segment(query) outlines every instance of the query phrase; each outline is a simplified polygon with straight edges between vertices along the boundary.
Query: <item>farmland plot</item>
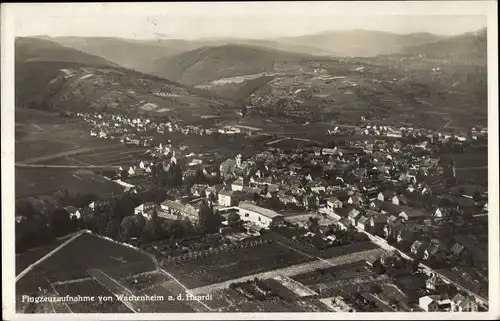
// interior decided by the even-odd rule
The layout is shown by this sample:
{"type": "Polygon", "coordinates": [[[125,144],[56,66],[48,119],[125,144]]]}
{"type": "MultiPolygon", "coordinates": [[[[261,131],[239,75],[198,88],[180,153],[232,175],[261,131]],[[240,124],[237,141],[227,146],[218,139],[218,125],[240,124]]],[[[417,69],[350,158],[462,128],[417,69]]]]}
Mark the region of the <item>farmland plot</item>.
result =
{"type": "Polygon", "coordinates": [[[15,168],[16,183],[15,188],[17,198],[49,194],[53,193],[59,190],[67,189],[70,193],[75,194],[79,193],[82,194],[93,193],[97,190],[101,192],[103,196],[123,192],[123,187],[113,182],[104,179],[96,175],[81,175],[75,174],[75,169],[55,168],[15,168]]]}
{"type": "Polygon", "coordinates": [[[204,258],[167,265],[165,269],[173,274],[182,283],[189,288],[193,288],[218,282],[222,282],[247,275],[253,274],[278,268],[305,262],[310,260],[310,258],[276,243],[266,243],[255,246],[241,249],[236,251],[224,252],[204,258]]]}
{"type": "Polygon", "coordinates": [[[64,296],[69,295],[73,297],[82,296],[86,296],[94,298],[94,302],[68,302],[68,305],[73,313],[129,313],[133,312],[129,309],[121,302],[115,298],[105,302],[98,299],[99,296],[112,296],[114,295],[95,280],[62,284],[56,287],[56,289],[60,296],[64,296]]]}
{"type": "Polygon", "coordinates": [[[31,293],[38,287],[43,280],[48,280],[49,282],[64,281],[84,278],[89,276],[87,270],[94,268],[98,268],[102,270],[116,278],[125,277],[131,275],[154,270],[156,269],[155,264],[149,256],[133,249],[107,240],[91,234],[84,233],[53,254],[30,271],[22,278],[16,282],[17,294],[31,293]]]}

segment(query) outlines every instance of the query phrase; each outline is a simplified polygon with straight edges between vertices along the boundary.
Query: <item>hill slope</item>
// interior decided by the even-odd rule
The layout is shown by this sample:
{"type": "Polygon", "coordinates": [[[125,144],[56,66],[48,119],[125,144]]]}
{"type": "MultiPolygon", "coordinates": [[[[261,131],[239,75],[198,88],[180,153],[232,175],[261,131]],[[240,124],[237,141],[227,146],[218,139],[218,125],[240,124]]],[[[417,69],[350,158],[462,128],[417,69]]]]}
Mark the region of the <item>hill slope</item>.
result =
{"type": "Polygon", "coordinates": [[[205,47],[183,53],[172,57],[159,59],[153,65],[153,74],[185,84],[192,85],[196,85],[224,78],[263,73],[268,72],[275,72],[282,64],[289,63],[297,63],[300,70],[300,64],[316,59],[313,56],[258,47],[231,44],[227,45],[212,47],[205,47]]]}
{"type": "Polygon", "coordinates": [[[487,57],[487,37],[486,28],[477,32],[467,33],[424,45],[409,47],[402,50],[401,53],[408,55],[421,55],[428,58],[439,59],[447,59],[457,63],[485,64],[487,57]]]}
{"type": "Polygon", "coordinates": [[[98,66],[115,67],[119,67],[119,65],[109,61],[99,56],[85,53],[59,44],[49,40],[26,37],[21,37],[15,39],[15,59],[16,63],[31,62],[51,62],[55,61],[69,63],[75,63],[98,66]]]}
{"type": "Polygon", "coordinates": [[[166,113],[187,110],[191,115],[198,110],[204,113],[216,110],[220,107],[227,107],[226,102],[197,89],[187,87],[171,81],[123,68],[102,58],[77,51],[46,40],[24,38],[16,41],[16,105],[48,110],[68,110],[75,111],[87,109],[104,110],[116,109],[133,112],[141,111],[147,113],[155,112],[166,113]],[[162,97],[157,93],[163,93],[162,97]]]}
{"type": "Polygon", "coordinates": [[[404,35],[378,31],[358,30],[353,30],[349,31],[335,31],[295,37],[285,37],[274,40],[284,44],[308,46],[327,51],[336,56],[351,57],[369,57],[384,54],[396,53],[406,47],[420,45],[437,41],[443,37],[427,33],[417,33],[404,35]]]}

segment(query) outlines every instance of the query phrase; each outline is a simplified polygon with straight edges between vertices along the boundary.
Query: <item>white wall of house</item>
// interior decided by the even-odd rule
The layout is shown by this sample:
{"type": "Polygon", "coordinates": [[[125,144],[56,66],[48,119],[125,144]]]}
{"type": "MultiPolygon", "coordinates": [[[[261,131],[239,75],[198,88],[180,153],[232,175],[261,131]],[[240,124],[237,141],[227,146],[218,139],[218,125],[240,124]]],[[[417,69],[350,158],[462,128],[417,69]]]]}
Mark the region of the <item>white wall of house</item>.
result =
{"type": "Polygon", "coordinates": [[[219,194],[218,197],[218,204],[221,206],[231,206],[231,196],[229,195],[219,194]]]}
{"type": "Polygon", "coordinates": [[[270,227],[273,222],[274,221],[270,218],[259,213],[252,211],[240,208],[239,211],[240,218],[245,221],[249,221],[263,228],[267,228],[270,227]]]}

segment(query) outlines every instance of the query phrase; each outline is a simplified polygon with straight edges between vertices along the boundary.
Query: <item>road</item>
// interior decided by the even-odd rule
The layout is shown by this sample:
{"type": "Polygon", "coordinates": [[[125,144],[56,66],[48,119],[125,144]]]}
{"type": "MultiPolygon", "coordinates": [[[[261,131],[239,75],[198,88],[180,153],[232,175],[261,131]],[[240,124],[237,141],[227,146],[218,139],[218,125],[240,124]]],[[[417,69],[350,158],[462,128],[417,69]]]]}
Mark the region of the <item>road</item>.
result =
{"type": "Polygon", "coordinates": [[[333,266],[342,265],[363,260],[370,258],[375,258],[379,256],[384,252],[380,249],[373,249],[364,251],[326,259],[318,259],[313,261],[290,266],[265,272],[258,273],[222,282],[191,289],[189,290],[191,293],[196,295],[209,293],[218,290],[228,288],[231,283],[252,280],[256,278],[264,279],[282,276],[288,276],[288,277],[312,271],[317,269],[326,268],[333,266]]]}
{"type": "Polygon", "coordinates": [[[267,146],[274,144],[287,140],[291,139],[299,141],[311,142],[317,144],[321,144],[321,142],[309,139],[302,138],[296,137],[287,137],[289,136],[282,138],[266,143],[267,146]]]}
{"type": "Polygon", "coordinates": [[[283,141],[288,140],[291,138],[289,137],[285,137],[280,139],[279,139],[266,143],[266,145],[270,145],[283,141]]]}
{"type": "Polygon", "coordinates": [[[27,164],[17,163],[16,162],[15,167],[22,168],[50,168],[71,169],[117,169],[121,166],[101,165],[103,166],[95,165],[55,165],[33,164],[27,164]]]}

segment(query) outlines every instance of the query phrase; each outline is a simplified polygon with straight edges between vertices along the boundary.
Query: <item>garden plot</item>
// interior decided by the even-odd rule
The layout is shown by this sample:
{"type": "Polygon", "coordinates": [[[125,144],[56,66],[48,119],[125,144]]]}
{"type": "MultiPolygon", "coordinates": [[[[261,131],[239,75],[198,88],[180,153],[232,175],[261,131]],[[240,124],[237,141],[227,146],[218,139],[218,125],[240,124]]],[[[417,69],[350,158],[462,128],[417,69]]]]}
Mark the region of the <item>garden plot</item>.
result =
{"type": "Polygon", "coordinates": [[[234,279],[245,276],[305,262],[312,259],[288,248],[276,243],[264,243],[259,245],[240,249],[236,251],[221,252],[208,257],[166,265],[165,269],[173,274],[182,283],[189,288],[193,288],[234,279]]]}

